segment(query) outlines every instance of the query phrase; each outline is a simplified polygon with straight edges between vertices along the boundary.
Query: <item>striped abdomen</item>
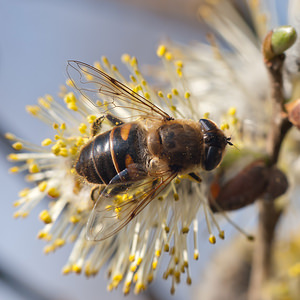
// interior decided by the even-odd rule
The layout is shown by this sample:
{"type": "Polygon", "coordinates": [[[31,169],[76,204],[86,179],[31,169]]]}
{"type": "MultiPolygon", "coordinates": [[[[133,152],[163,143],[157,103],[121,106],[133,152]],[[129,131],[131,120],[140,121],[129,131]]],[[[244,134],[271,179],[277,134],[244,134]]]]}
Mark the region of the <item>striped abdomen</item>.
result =
{"type": "MultiPolygon", "coordinates": [[[[99,184],[109,184],[113,178],[116,182],[116,175],[127,169],[129,165],[141,165],[142,163],[141,144],[143,147],[144,133],[140,126],[136,123],[127,123],[122,125],[114,127],[112,130],[105,132],[96,136],[82,149],[76,165],[76,169],[77,173],[85,178],[88,182],[99,184]]],[[[127,181],[130,175],[123,172],[127,181]]]]}

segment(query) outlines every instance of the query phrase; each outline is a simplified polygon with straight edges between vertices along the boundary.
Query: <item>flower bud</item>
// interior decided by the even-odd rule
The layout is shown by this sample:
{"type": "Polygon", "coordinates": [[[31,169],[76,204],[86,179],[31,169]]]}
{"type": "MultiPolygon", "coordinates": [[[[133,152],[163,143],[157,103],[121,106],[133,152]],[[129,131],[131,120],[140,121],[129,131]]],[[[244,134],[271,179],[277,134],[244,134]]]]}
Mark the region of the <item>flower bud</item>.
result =
{"type": "Polygon", "coordinates": [[[297,34],[295,29],[291,26],[281,26],[274,29],[268,33],[264,40],[263,45],[263,53],[264,57],[266,60],[270,60],[276,56],[281,54],[283,53],[293,45],[297,38],[297,34]]]}

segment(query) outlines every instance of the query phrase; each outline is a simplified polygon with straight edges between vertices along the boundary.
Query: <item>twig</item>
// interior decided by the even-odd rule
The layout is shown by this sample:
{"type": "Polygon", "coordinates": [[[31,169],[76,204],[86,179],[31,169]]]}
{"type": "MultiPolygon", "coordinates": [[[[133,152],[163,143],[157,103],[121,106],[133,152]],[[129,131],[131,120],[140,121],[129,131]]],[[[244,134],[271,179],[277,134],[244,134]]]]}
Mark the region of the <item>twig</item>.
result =
{"type": "MultiPolygon", "coordinates": [[[[272,252],[275,229],[282,212],[275,207],[274,200],[276,200],[268,198],[259,199],[259,223],[257,236],[253,254],[252,268],[248,293],[249,300],[257,300],[261,299],[262,286],[271,275],[272,257],[272,252]]],[[[284,115],[284,100],[283,89],[282,68],[285,58],[285,54],[277,55],[271,60],[265,62],[269,72],[271,81],[273,110],[272,113],[272,122],[267,142],[267,152],[269,156],[269,166],[272,167],[277,163],[281,146],[286,134],[292,125],[284,115]]]]}

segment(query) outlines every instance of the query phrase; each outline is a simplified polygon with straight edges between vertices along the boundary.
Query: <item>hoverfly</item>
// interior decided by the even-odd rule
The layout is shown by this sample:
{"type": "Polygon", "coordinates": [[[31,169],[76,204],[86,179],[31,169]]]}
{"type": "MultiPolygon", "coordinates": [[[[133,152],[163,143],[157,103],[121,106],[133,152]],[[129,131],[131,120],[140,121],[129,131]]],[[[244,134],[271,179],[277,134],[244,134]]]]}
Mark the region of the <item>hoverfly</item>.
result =
{"type": "Polygon", "coordinates": [[[178,175],[187,174],[197,181],[202,181],[196,173],[197,169],[211,170],[217,167],[221,161],[227,144],[232,145],[230,141],[212,120],[200,119],[199,122],[183,119],[175,119],[150,101],[102,71],[82,62],[70,60],[67,67],[67,72],[76,89],[93,105],[99,108],[102,114],[91,126],[91,137],[89,141],[81,150],[75,168],[78,174],[91,183],[97,185],[91,194],[96,202],[87,223],[87,239],[98,241],[108,238],[118,232],[133,219],[178,175]],[[127,109],[138,113],[138,118],[126,122],[121,118],[115,116],[111,112],[114,108],[127,109]],[[104,120],[112,125],[110,130],[101,133],[101,125],[104,120]],[[105,104],[99,103],[100,97],[107,99],[105,104]]]}

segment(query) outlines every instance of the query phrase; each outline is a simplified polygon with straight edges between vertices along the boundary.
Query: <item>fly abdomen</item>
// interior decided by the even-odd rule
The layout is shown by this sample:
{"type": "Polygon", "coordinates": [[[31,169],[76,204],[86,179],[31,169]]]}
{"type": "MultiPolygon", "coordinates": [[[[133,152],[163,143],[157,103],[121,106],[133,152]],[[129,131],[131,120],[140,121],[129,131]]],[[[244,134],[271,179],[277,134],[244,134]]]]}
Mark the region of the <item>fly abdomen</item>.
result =
{"type": "MultiPolygon", "coordinates": [[[[140,127],[137,123],[128,123],[123,125],[114,127],[112,130],[98,135],[91,140],[81,151],[79,158],[76,165],[76,169],[77,173],[85,178],[88,182],[99,184],[109,184],[113,178],[113,182],[137,180],[137,177],[134,173],[134,168],[138,168],[142,165],[141,150],[141,144],[145,140],[142,129],[140,127]]],[[[141,170],[139,169],[139,174],[141,174],[141,170]]]]}
{"type": "Polygon", "coordinates": [[[75,167],[78,174],[84,177],[89,183],[104,184],[102,183],[108,184],[111,179],[117,174],[114,167],[110,151],[110,131],[104,133],[97,136],[93,139],[86,145],[82,149],[79,157],[75,167]]]}

